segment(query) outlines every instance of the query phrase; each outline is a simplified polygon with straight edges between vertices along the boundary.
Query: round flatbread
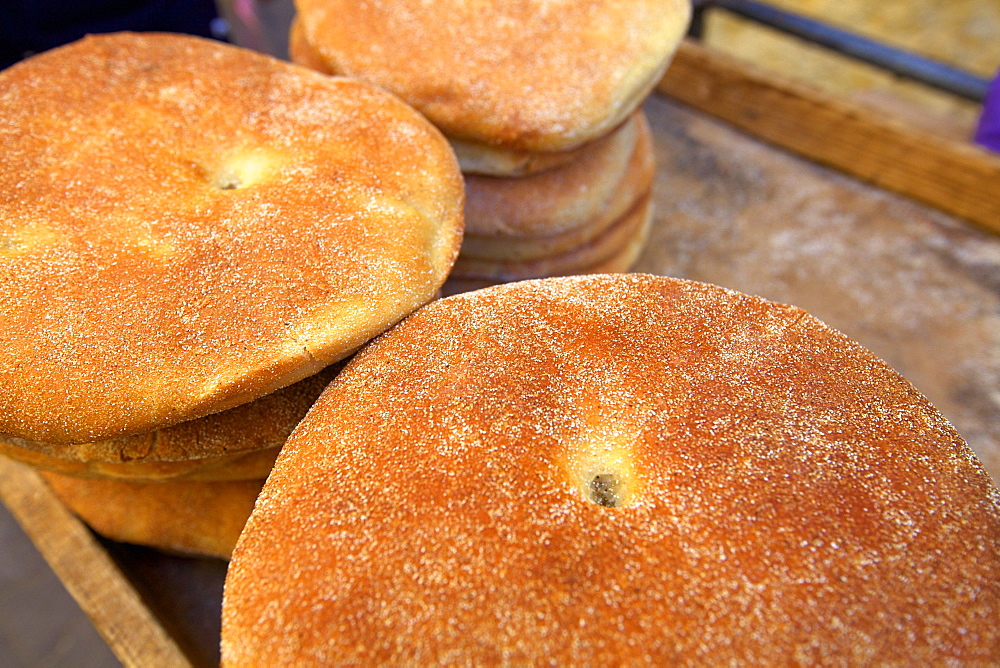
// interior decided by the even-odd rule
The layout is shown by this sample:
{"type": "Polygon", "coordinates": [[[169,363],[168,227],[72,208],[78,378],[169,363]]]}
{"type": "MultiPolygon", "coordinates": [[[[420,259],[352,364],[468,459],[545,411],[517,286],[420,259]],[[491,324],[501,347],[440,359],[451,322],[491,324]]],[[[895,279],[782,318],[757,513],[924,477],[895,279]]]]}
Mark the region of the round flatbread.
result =
{"type": "MultiPolygon", "coordinates": [[[[509,178],[529,176],[567,165],[594,152],[594,144],[608,143],[608,136],[617,133],[617,128],[580,146],[569,150],[542,152],[490,145],[448,137],[464,174],[509,178]]],[[[334,70],[307,40],[299,17],[295,16],[292,21],[289,36],[289,56],[293,62],[326,74],[333,74],[334,70]]]]}
{"type": "Polygon", "coordinates": [[[461,244],[464,191],[459,167],[445,138],[417,112],[393,96],[361,82],[329,77],[237,47],[181,35],[123,33],[90,37],[29,59],[0,73],[0,297],[0,433],[48,443],[78,443],[153,430],[242,404],[306,377],[346,355],[434,296],[446,277],[461,244]]]}
{"type": "Polygon", "coordinates": [[[625,178],[637,151],[640,125],[646,120],[640,114],[633,116],[620,128],[596,143],[578,159],[561,167],[523,178],[503,178],[466,175],[465,230],[470,234],[493,236],[517,236],[555,234],[585,225],[596,218],[615,196],[616,190],[625,178]]]}
{"type": "Polygon", "coordinates": [[[658,81],[687,28],[691,10],[689,1],[612,0],[584,3],[571,0],[533,0],[517,3],[494,1],[487,2],[395,0],[377,3],[336,0],[295,0],[304,38],[331,72],[367,80],[392,91],[420,110],[448,136],[468,144],[536,152],[559,152],[575,148],[611,132],[635,110],[658,81]]]}
{"type": "Polygon", "coordinates": [[[234,552],[226,581],[222,633],[223,665],[316,663],[405,664],[707,665],[992,663],[1000,642],[1000,493],[955,429],[912,386],[868,351],[800,310],[702,283],[637,274],[549,279],[509,284],[434,301],[370,345],[333,382],[284,448],[234,552]]]}

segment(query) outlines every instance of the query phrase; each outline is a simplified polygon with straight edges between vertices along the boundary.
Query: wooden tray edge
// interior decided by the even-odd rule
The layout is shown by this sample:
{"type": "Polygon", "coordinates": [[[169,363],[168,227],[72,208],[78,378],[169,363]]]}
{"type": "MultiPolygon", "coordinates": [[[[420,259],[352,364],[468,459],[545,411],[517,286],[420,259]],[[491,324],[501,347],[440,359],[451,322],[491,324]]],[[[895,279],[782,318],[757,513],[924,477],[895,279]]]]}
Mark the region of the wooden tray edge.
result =
{"type": "Polygon", "coordinates": [[[1000,233],[1000,157],[973,144],[932,136],[901,121],[864,106],[839,99],[819,89],[760,69],[752,64],[685,39],[657,87],[658,92],[726,122],[759,139],[888,190],[903,195],[970,222],[994,233],[1000,233]]]}
{"type": "Polygon", "coordinates": [[[192,666],[191,662],[143,601],[135,589],[86,526],[65,507],[34,469],[0,456],[0,501],[5,504],[66,588],[122,663],[127,666],[192,666]]]}

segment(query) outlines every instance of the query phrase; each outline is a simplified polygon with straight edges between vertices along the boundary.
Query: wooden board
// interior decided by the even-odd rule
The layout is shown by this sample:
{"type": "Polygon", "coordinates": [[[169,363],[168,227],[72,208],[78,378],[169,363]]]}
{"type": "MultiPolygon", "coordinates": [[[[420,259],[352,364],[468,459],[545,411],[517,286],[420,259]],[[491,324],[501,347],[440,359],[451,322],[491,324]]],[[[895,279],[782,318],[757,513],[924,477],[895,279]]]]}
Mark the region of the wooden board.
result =
{"type": "MultiPolygon", "coordinates": [[[[802,307],[866,345],[905,375],[949,417],[1000,480],[1000,238],[956,218],[801,158],[750,137],[733,125],[756,131],[756,124],[720,122],[660,94],[646,102],[659,168],[654,193],[655,221],[647,249],[635,270],[707,281],[802,307]]],[[[218,561],[182,558],[98,540],[60,507],[32,470],[4,462],[0,467],[1,497],[19,519],[118,656],[128,665],[212,665],[218,661],[218,628],[225,563],[218,561]]],[[[739,65],[686,46],[677,60],[683,67],[693,53],[708,61],[682,77],[702,93],[676,97],[710,107],[710,91],[731,99],[720,79],[736,76],[739,65]]],[[[753,102],[758,92],[769,100],[784,98],[770,85],[745,85],[737,102],[722,100],[720,106],[757,108],[758,117],[790,115],[782,120],[768,117],[766,126],[798,132],[802,105],[753,102]]],[[[862,141],[852,135],[855,126],[846,122],[840,129],[843,143],[879,152],[877,131],[862,141]]],[[[814,126],[825,102],[815,102],[814,126]]],[[[859,117],[860,126],[867,127],[876,121],[859,117]]],[[[954,188],[975,187],[956,181],[954,188]]]]}
{"type": "Polygon", "coordinates": [[[817,89],[758,69],[689,41],[682,44],[671,66],[657,87],[659,91],[727,122],[769,142],[889,190],[897,192],[1000,233],[1000,157],[969,143],[931,136],[892,117],[879,115],[860,105],[837,99],[817,89]]]}
{"type": "Polygon", "coordinates": [[[125,666],[161,666],[165,668],[190,665],[184,653],[89,530],[67,510],[34,470],[0,457],[0,499],[8,507],[52,568],[125,666]]]}

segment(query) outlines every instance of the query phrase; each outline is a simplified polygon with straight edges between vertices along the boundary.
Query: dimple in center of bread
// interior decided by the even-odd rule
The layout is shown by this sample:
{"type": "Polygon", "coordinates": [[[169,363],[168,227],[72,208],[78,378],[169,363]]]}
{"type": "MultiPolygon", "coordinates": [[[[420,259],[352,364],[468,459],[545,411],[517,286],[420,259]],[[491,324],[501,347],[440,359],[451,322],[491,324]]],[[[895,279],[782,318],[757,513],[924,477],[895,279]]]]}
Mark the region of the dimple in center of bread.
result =
{"type": "Polygon", "coordinates": [[[614,473],[595,474],[590,483],[589,496],[592,501],[598,505],[609,507],[617,507],[620,503],[620,490],[621,484],[617,477],[614,473]]]}
{"type": "Polygon", "coordinates": [[[617,424],[606,417],[588,416],[586,430],[573,446],[567,449],[568,455],[563,465],[570,484],[580,492],[586,500],[603,507],[615,508],[627,506],[637,502],[639,497],[638,482],[635,469],[635,456],[631,446],[639,435],[632,430],[623,430],[621,421],[617,424]]]}
{"type": "Polygon", "coordinates": [[[226,157],[218,167],[209,170],[209,180],[212,186],[220,190],[232,190],[249,187],[268,180],[270,176],[277,172],[285,161],[285,157],[277,152],[264,149],[242,149],[232,153],[226,157]]]}

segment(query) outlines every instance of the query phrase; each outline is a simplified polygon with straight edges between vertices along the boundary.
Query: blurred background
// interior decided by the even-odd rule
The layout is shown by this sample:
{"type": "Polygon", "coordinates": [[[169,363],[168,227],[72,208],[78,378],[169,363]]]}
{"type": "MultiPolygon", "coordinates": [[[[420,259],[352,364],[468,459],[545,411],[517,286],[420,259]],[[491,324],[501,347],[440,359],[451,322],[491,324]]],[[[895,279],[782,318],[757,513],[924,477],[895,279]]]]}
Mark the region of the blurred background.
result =
{"type": "MultiPolygon", "coordinates": [[[[960,139],[970,138],[980,112],[980,104],[899,77],[882,69],[846,57],[723,11],[712,11],[708,15],[704,41],[713,47],[759,64],[775,72],[799,79],[843,97],[884,110],[887,114],[899,116],[932,134],[960,139]]],[[[1000,3],[989,0],[892,0],[885,2],[866,2],[862,0],[768,0],[767,4],[803,15],[900,49],[929,58],[987,79],[992,79],[1000,68],[1000,3]]]]}

